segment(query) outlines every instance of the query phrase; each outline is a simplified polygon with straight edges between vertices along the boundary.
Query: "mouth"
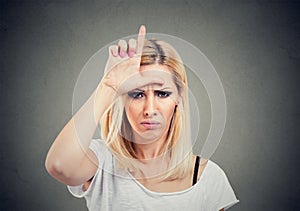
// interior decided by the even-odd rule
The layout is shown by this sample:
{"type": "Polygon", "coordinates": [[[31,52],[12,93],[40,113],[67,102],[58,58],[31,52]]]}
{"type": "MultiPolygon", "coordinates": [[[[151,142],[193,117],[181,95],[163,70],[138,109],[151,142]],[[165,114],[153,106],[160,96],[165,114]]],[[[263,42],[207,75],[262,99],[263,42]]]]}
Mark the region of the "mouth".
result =
{"type": "Polygon", "coordinates": [[[144,129],[148,129],[148,130],[157,128],[158,126],[159,128],[160,123],[156,121],[144,121],[140,123],[142,124],[141,125],[144,127],[146,128],[144,129]]]}

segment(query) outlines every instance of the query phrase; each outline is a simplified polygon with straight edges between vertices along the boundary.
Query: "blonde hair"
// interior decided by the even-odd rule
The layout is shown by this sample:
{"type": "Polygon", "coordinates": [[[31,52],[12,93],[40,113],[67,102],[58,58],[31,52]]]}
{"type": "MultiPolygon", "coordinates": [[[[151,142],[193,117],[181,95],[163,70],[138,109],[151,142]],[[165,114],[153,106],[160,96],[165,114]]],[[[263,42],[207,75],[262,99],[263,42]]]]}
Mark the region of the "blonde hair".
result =
{"type": "MultiPolygon", "coordinates": [[[[192,151],[190,124],[189,104],[186,72],[184,66],[180,57],[174,48],[169,44],[163,41],[155,40],[146,40],[143,49],[140,66],[145,65],[159,64],[168,66],[172,73],[174,82],[176,86],[181,99],[179,103],[176,107],[172,118],[163,151],[163,155],[170,155],[170,159],[166,173],[162,175],[163,180],[171,180],[184,178],[188,174],[191,167],[192,151]]],[[[132,141],[128,140],[130,134],[126,135],[131,128],[126,115],[123,102],[121,97],[119,97],[104,114],[101,121],[101,134],[107,145],[117,158],[119,165],[126,169],[135,169],[137,158],[132,141]]]]}

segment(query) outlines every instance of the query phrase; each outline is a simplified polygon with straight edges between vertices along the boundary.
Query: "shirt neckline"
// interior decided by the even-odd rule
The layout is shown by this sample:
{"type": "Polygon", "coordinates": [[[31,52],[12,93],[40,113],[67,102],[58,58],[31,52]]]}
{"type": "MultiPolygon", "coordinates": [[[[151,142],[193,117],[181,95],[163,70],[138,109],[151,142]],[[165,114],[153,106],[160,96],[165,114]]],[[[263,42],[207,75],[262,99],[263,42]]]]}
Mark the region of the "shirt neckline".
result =
{"type": "Polygon", "coordinates": [[[154,195],[160,196],[165,195],[178,195],[183,194],[187,192],[191,191],[195,188],[201,184],[204,179],[207,171],[207,168],[211,165],[211,161],[209,159],[203,171],[202,172],[200,177],[198,181],[192,186],[186,189],[181,191],[169,192],[158,192],[152,191],[147,188],[143,185],[129,172],[128,173],[129,177],[139,186],[146,192],[149,194],[154,195]]]}

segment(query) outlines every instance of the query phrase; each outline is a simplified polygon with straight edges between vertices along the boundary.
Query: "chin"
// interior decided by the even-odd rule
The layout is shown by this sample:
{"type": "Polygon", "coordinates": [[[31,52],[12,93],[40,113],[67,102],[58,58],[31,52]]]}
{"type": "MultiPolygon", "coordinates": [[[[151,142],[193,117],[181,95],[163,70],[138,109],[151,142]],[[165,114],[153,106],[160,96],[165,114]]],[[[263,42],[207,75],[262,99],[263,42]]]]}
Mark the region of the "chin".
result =
{"type": "Polygon", "coordinates": [[[139,141],[134,141],[135,143],[140,144],[149,144],[159,140],[163,136],[163,132],[161,131],[148,130],[148,131],[141,132],[137,134],[138,140],[139,141]]]}

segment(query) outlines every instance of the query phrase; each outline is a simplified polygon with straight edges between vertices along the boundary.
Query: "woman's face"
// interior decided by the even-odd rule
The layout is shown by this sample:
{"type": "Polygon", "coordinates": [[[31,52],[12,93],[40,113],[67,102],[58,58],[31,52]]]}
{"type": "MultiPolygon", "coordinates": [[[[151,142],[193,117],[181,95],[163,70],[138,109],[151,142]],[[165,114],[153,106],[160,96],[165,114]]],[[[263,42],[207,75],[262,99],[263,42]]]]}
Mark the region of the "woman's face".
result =
{"type": "Polygon", "coordinates": [[[147,73],[153,74],[153,77],[158,77],[165,82],[162,84],[152,84],[132,90],[125,95],[125,111],[129,122],[133,131],[133,142],[141,144],[145,144],[162,139],[166,139],[168,130],[174,113],[175,107],[179,100],[178,91],[174,82],[173,77],[168,67],[164,65],[155,64],[153,65],[149,65],[141,66],[140,71],[152,71],[147,73]]]}

